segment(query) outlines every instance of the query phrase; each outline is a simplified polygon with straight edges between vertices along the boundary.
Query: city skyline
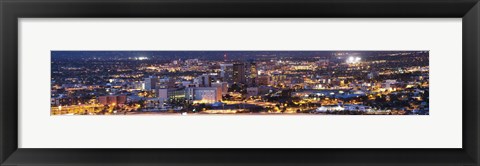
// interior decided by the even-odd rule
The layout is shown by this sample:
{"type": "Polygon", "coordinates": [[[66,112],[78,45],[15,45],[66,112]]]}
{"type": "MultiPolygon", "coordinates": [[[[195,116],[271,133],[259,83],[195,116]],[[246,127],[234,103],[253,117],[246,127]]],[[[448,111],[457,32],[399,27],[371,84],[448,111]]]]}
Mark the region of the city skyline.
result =
{"type": "Polygon", "coordinates": [[[408,51],[243,51],[218,51],[52,51],[51,115],[153,115],[176,114],[182,115],[201,114],[240,114],[263,115],[271,114],[280,115],[286,114],[333,115],[429,115],[429,52],[420,50],[408,51]]]}

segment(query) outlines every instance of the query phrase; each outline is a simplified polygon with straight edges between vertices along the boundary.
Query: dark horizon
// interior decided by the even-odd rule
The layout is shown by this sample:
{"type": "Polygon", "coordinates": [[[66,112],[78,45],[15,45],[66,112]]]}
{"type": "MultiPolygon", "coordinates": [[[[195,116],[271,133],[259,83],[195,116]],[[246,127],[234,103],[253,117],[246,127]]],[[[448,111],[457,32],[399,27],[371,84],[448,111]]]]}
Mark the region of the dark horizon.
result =
{"type": "Polygon", "coordinates": [[[273,51],[263,50],[259,51],[249,50],[245,51],[241,50],[220,50],[206,51],[202,50],[186,51],[131,51],[126,50],[124,51],[111,51],[107,50],[97,51],[74,51],[76,50],[61,51],[51,50],[52,60],[62,59],[93,58],[91,57],[100,58],[124,58],[145,57],[153,59],[169,60],[187,58],[210,59],[223,59],[225,55],[232,60],[239,60],[247,58],[259,58],[267,56],[275,56],[276,58],[291,57],[313,57],[311,56],[320,57],[328,57],[336,55],[334,54],[357,55],[372,56],[386,54],[397,53],[420,52],[429,52],[425,50],[393,51],[366,51],[358,50],[360,51],[352,50],[328,51],[320,51],[308,50],[304,51],[300,50],[278,51],[273,51]]]}

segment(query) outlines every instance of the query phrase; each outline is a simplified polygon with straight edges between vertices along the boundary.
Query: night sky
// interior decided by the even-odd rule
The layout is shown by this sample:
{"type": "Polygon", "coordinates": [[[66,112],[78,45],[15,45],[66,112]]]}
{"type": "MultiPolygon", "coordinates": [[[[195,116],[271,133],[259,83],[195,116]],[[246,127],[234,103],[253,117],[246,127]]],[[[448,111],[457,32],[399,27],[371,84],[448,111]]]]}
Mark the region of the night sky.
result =
{"type": "Polygon", "coordinates": [[[296,57],[325,56],[325,57],[330,56],[337,52],[347,53],[350,55],[366,55],[370,56],[378,54],[398,52],[415,52],[413,51],[51,51],[52,59],[53,60],[68,58],[68,59],[85,58],[90,58],[94,57],[101,58],[117,58],[140,57],[147,57],[151,59],[173,60],[174,59],[189,59],[193,58],[204,59],[223,59],[226,54],[228,59],[235,60],[249,59],[264,56],[284,57],[287,56],[292,57],[292,56],[296,57]]]}

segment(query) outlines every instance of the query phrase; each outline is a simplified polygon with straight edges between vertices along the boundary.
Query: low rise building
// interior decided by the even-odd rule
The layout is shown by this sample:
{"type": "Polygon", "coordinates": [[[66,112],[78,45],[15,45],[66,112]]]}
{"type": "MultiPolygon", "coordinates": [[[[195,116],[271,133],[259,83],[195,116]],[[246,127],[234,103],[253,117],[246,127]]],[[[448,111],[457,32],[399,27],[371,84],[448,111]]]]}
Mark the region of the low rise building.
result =
{"type": "Polygon", "coordinates": [[[259,94],[259,88],[257,87],[248,87],[247,90],[247,97],[256,96],[259,94]]]}
{"type": "Polygon", "coordinates": [[[222,100],[222,91],[221,87],[187,87],[186,90],[185,96],[187,101],[194,103],[212,103],[217,102],[222,100]]]}
{"type": "Polygon", "coordinates": [[[122,105],[126,103],[127,102],[127,98],[126,95],[118,95],[116,96],[100,96],[98,97],[98,101],[100,104],[107,105],[122,105]]]}

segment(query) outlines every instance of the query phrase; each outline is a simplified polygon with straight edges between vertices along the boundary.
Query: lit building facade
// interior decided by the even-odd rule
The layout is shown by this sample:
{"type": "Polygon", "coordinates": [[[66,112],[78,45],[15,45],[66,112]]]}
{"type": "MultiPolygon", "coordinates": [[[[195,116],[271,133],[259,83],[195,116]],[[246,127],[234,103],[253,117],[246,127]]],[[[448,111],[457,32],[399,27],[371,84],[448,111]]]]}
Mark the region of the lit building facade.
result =
{"type": "Polygon", "coordinates": [[[246,81],[248,86],[256,86],[257,84],[257,79],[258,75],[257,66],[255,62],[247,62],[249,63],[245,63],[245,69],[246,81]]]}
{"type": "Polygon", "coordinates": [[[211,87],[212,78],[209,75],[205,74],[203,75],[202,75],[198,77],[194,80],[194,83],[199,87],[211,87]]]}
{"type": "Polygon", "coordinates": [[[220,64],[220,71],[221,69],[220,75],[223,79],[223,81],[228,83],[231,84],[234,82],[233,77],[234,72],[233,69],[233,64],[220,64]]]}
{"type": "Polygon", "coordinates": [[[217,102],[222,100],[222,91],[221,87],[188,87],[190,88],[186,88],[186,91],[185,96],[187,101],[194,103],[212,103],[217,102]]]}
{"type": "Polygon", "coordinates": [[[226,95],[228,92],[228,83],[226,82],[214,82],[213,84],[212,82],[212,87],[220,87],[222,91],[222,95],[226,95]]]}
{"type": "Polygon", "coordinates": [[[157,98],[158,98],[164,101],[169,100],[181,100],[185,98],[185,89],[183,88],[162,88],[157,90],[157,98]]]}
{"type": "Polygon", "coordinates": [[[233,64],[233,81],[234,83],[238,83],[245,84],[246,82],[245,67],[246,66],[242,63],[238,64],[233,64]]]}
{"type": "Polygon", "coordinates": [[[127,98],[126,95],[119,95],[117,96],[100,96],[98,97],[98,101],[100,104],[107,105],[122,105],[126,103],[127,102],[127,98]]]}

